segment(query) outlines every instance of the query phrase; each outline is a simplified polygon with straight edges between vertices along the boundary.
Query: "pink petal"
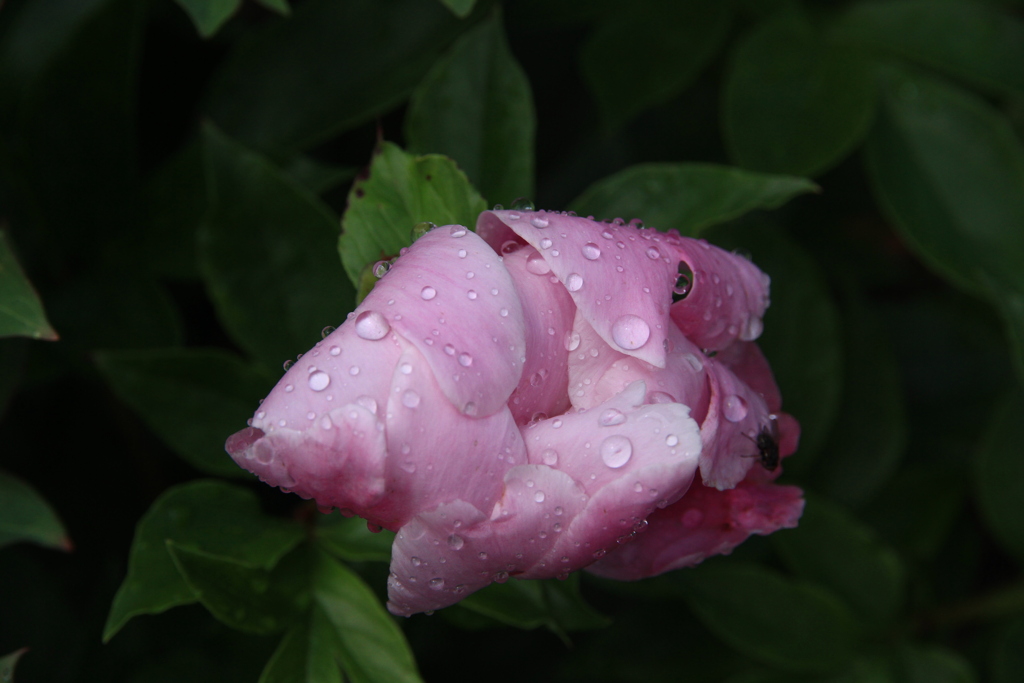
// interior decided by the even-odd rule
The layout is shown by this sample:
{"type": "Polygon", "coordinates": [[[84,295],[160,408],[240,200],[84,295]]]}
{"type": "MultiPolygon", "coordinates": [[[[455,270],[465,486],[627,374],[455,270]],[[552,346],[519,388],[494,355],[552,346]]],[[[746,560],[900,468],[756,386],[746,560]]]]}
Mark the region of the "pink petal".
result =
{"type": "Polygon", "coordinates": [[[573,349],[569,356],[569,397],[576,408],[588,408],[606,401],[637,380],[645,381],[649,390],[646,399],[648,403],[678,402],[688,406],[694,419],[701,423],[706,414],[710,395],[704,364],[704,356],[701,350],[684,337],[674,325],[670,326],[666,343],[666,365],[662,369],[628,356],[607,345],[581,315],[577,315],[572,335],[573,349]]]}
{"type": "Polygon", "coordinates": [[[665,241],[675,249],[675,256],[688,265],[694,277],[685,299],[672,304],[671,317],[688,338],[703,349],[722,350],[736,340],[753,341],[759,337],[763,328],[763,316],[769,302],[768,293],[770,279],[750,261],[709,244],[705,240],[685,239],[670,233],[665,241]]]}
{"type": "Polygon", "coordinates": [[[801,490],[797,487],[745,482],[730,490],[722,491],[696,484],[676,503],[648,517],[648,529],[633,542],[611,553],[600,562],[589,567],[589,571],[604,577],[622,580],[635,580],[650,577],[675,569],[694,566],[712,555],[727,554],[752,534],[770,534],[782,528],[792,528],[796,526],[804,507],[801,490]]]}
{"type": "Polygon", "coordinates": [[[524,424],[534,419],[563,413],[570,407],[566,388],[568,381],[568,352],[567,347],[575,313],[575,305],[565,288],[556,280],[551,283],[551,275],[539,276],[526,269],[527,261],[536,251],[528,246],[504,255],[504,264],[512,278],[521,301],[530,303],[524,307],[527,352],[522,377],[509,402],[509,406],[519,424],[524,424]]]}
{"type": "Polygon", "coordinates": [[[565,285],[580,311],[605,342],[629,355],[661,368],[665,366],[664,341],[667,335],[672,290],[677,276],[677,259],[674,250],[664,242],[666,236],[653,230],[641,230],[631,225],[605,224],[582,218],[551,212],[488,211],[480,215],[476,229],[495,249],[499,249],[512,231],[537,250],[541,256],[529,264],[535,273],[545,274],[549,270],[565,285]]]}
{"type": "Polygon", "coordinates": [[[359,316],[379,314],[387,326],[413,344],[428,361],[445,395],[457,408],[479,416],[490,415],[502,410],[521,377],[525,343],[522,306],[511,278],[494,251],[474,233],[460,226],[443,226],[423,235],[377,284],[352,317],[358,326],[359,316]]]}
{"type": "Polygon", "coordinates": [[[413,345],[406,343],[406,348],[395,369],[384,415],[387,439],[387,496],[371,510],[355,510],[358,514],[385,528],[396,530],[417,513],[457,500],[486,509],[503,494],[505,473],[514,466],[526,463],[526,453],[520,432],[508,408],[482,418],[467,416],[456,409],[445,397],[426,360],[413,345]]]}
{"type": "MultiPolygon", "coordinates": [[[[394,614],[404,616],[445,607],[496,581],[502,582],[540,564],[542,556],[553,546],[566,523],[578,513],[587,497],[573,480],[563,473],[545,466],[527,465],[514,468],[507,473],[505,494],[487,515],[465,501],[455,501],[419,515],[400,530],[393,545],[388,608],[394,614]]],[[[554,576],[561,568],[551,566],[549,576],[554,576]]]]}
{"type": "Polygon", "coordinates": [[[720,352],[714,357],[717,362],[729,368],[739,379],[764,398],[767,408],[773,412],[778,412],[781,408],[782,402],[781,395],[768,362],[755,342],[735,342],[720,352]]]}

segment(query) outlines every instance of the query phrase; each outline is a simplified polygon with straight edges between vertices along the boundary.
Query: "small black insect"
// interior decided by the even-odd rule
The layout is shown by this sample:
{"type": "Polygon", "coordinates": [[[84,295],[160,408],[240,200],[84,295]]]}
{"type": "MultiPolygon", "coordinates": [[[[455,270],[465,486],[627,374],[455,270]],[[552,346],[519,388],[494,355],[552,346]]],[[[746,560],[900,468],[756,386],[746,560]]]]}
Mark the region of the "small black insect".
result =
{"type": "Polygon", "coordinates": [[[755,437],[744,435],[754,443],[758,452],[745,457],[758,457],[761,465],[768,471],[773,471],[778,467],[780,458],[776,421],[774,416],[769,416],[770,423],[762,425],[755,437]]]}

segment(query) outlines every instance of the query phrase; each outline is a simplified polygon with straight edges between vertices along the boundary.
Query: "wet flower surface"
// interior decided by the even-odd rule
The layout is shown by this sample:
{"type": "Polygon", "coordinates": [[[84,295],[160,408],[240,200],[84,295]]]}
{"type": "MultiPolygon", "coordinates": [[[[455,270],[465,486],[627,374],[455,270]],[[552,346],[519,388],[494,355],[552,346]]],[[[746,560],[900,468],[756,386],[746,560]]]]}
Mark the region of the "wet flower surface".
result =
{"type": "Polygon", "coordinates": [[[551,211],[483,212],[474,231],[447,225],[424,234],[396,262],[347,321],[294,364],[259,408],[249,427],[228,438],[227,449],[237,462],[270,484],[396,532],[389,583],[389,610],[402,616],[447,606],[495,580],[562,577],[585,567],[607,578],[637,579],[697,563],[711,555],[728,552],[750,535],[795,525],[804,505],[799,489],[773,484],[780,471],[763,447],[768,442],[784,458],[795,450],[800,427],[781,410],[781,398],[767,363],[754,342],[762,330],[770,280],[749,261],[701,241],[618,222],[604,223],[551,211]]]}

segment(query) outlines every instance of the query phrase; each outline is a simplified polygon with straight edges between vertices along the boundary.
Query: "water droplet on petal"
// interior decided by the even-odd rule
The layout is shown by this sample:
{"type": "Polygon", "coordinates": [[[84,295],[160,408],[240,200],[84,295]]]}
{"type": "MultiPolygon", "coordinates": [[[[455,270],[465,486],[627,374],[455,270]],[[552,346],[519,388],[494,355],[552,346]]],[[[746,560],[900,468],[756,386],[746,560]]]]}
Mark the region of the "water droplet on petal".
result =
{"type": "Polygon", "coordinates": [[[703,370],[703,364],[694,354],[690,353],[683,354],[683,358],[690,366],[695,372],[699,372],[703,370]]]}
{"type": "Polygon", "coordinates": [[[294,388],[294,386],[290,384],[289,384],[284,387],[284,392],[289,393],[293,392],[294,388]]]}
{"type": "Polygon", "coordinates": [[[453,534],[448,537],[447,542],[448,546],[455,550],[459,550],[463,547],[465,543],[463,538],[456,534],[453,534]]]}
{"type": "Polygon", "coordinates": [[[731,395],[726,397],[723,403],[723,413],[727,420],[734,422],[738,422],[744,419],[748,413],[748,407],[746,402],[741,396],[735,395],[731,395]]]}
{"type": "Polygon", "coordinates": [[[357,335],[362,338],[368,340],[379,340],[385,337],[390,331],[390,326],[384,316],[375,311],[365,310],[356,317],[355,328],[357,335]]]}
{"type": "Polygon", "coordinates": [[[672,447],[678,445],[679,441],[678,436],[671,434],[667,436],[665,441],[667,446],[672,447]]]}
{"type": "Polygon", "coordinates": [[[581,342],[581,338],[579,332],[567,331],[564,336],[564,346],[567,351],[575,351],[579,346],[581,342]]]}
{"type": "Polygon", "coordinates": [[[383,260],[375,263],[372,270],[374,276],[378,278],[382,278],[389,272],[391,265],[389,261],[383,260]]]}
{"type": "Polygon", "coordinates": [[[763,331],[764,326],[761,318],[755,315],[751,315],[746,321],[740,332],[739,338],[744,341],[753,341],[759,338],[763,331]]]}
{"type": "Polygon", "coordinates": [[[628,314],[620,317],[612,324],[612,340],[621,348],[627,350],[638,349],[646,344],[650,336],[650,327],[643,319],[635,315],[628,314]]]}
{"type": "Polygon", "coordinates": [[[694,274],[687,263],[681,261],[678,265],[678,274],[676,282],[673,288],[673,300],[678,301],[687,297],[691,289],[694,278],[694,274]]]}
{"type": "Polygon", "coordinates": [[[493,578],[494,582],[499,583],[504,583],[508,581],[509,577],[508,572],[504,571],[500,571],[495,574],[493,578]]]}
{"type": "Polygon", "coordinates": [[[649,259],[655,260],[660,259],[661,255],[660,251],[655,247],[651,247],[646,250],[646,254],[649,259]]]}
{"type": "Polygon", "coordinates": [[[420,222],[413,226],[411,235],[413,241],[415,241],[433,229],[437,227],[433,222],[420,222]]]}
{"type": "Polygon", "coordinates": [[[502,317],[506,317],[510,314],[509,313],[508,309],[502,307],[499,311],[499,315],[502,317]]]}
{"type": "Polygon", "coordinates": [[[450,228],[450,236],[454,238],[460,238],[466,235],[467,231],[465,227],[455,225],[450,228]]]}
{"type": "Polygon", "coordinates": [[[326,372],[318,371],[308,375],[308,381],[310,389],[314,391],[321,391],[327,388],[330,383],[330,377],[326,372]]]}
{"type": "Polygon", "coordinates": [[[541,240],[540,245],[542,249],[549,249],[552,245],[552,240],[548,238],[545,238],[541,240]]]}
{"type": "Polygon", "coordinates": [[[451,344],[446,344],[444,347],[444,352],[450,356],[454,356],[456,351],[455,347],[451,344]]]}
{"type": "Polygon", "coordinates": [[[330,334],[334,332],[336,328],[333,326],[328,325],[321,329],[321,338],[324,339],[330,334]]]}
{"type": "Polygon", "coordinates": [[[607,466],[614,469],[619,468],[627,464],[631,457],[632,453],[632,443],[627,437],[620,435],[615,435],[607,438],[603,441],[600,447],[600,452],[602,459],[607,466]]]}
{"type": "Polygon", "coordinates": [[[320,421],[320,425],[323,430],[330,430],[332,427],[332,423],[328,415],[324,415],[320,421]]]}
{"type": "Polygon", "coordinates": [[[549,221],[547,219],[540,216],[535,216],[531,218],[530,223],[535,227],[539,229],[545,228],[549,225],[549,221]]]}
{"type": "Polygon", "coordinates": [[[664,404],[677,402],[675,398],[672,395],[665,392],[658,391],[654,391],[648,393],[646,400],[647,404],[664,404]]]}
{"type": "Polygon", "coordinates": [[[545,495],[543,491],[538,491],[534,494],[534,498],[535,502],[539,503],[543,503],[545,499],[545,495]]]}
{"type": "Polygon", "coordinates": [[[571,292],[579,291],[583,287],[584,281],[582,276],[576,273],[570,273],[566,280],[566,287],[571,292]]]}
{"type": "Polygon", "coordinates": [[[436,289],[430,286],[424,286],[421,291],[421,298],[428,301],[433,299],[436,297],[437,293],[436,289]]]}
{"type": "Polygon", "coordinates": [[[359,367],[354,365],[350,367],[349,372],[350,376],[356,376],[360,373],[360,369],[359,367]]]}
{"type": "MultiPolygon", "coordinates": [[[[519,197],[514,200],[510,206],[510,210],[527,211],[532,211],[536,209],[532,201],[525,197],[519,197]]],[[[519,216],[510,216],[510,218],[517,219],[519,216]]]]}
{"type": "Polygon", "coordinates": [[[541,460],[544,465],[551,466],[555,466],[558,461],[558,455],[556,451],[552,449],[545,449],[541,454],[541,460]]]}
{"type": "Polygon", "coordinates": [[[415,408],[419,405],[421,400],[419,395],[414,391],[410,389],[405,391],[402,397],[402,402],[405,407],[411,408],[415,408]]]}
{"type": "Polygon", "coordinates": [[[422,565],[422,560],[418,557],[414,556],[410,558],[411,563],[414,567],[418,567],[422,565]]]}
{"type": "Polygon", "coordinates": [[[595,243],[589,242],[582,247],[582,252],[585,258],[592,261],[598,259],[601,255],[601,250],[595,243]]]}
{"type": "Polygon", "coordinates": [[[468,416],[474,416],[478,413],[478,408],[474,402],[467,402],[463,409],[463,413],[468,416]]]}
{"type": "Polygon", "coordinates": [[[526,269],[530,272],[537,275],[544,275],[551,272],[551,268],[540,254],[535,252],[528,257],[526,265],[526,269]]]}
{"type": "Polygon", "coordinates": [[[287,371],[291,368],[294,363],[294,361],[290,359],[289,359],[285,361],[284,362],[282,366],[284,371],[287,371]]]}
{"type": "Polygon", "coordinates": [[[627,420],[626,416],[618,410],[610,408],[602,412],[599,419],[599,424],[602,426],[613,426],[622,424],[627,420]]]}
{"type": "Polygon", "coordinates": [[[467,295],[467,297],[471,300],[476,300],[478,296],[476,292],[473,290],[468,290],[467,295]]]}
{"type": "Polygon", "coordinates": [[[340,355],[341,352],[341,348],[337,346],[332,346],[329,351],[330,355],[332,356],[336,356],[340,355]]]}
{"type": "Polygon", "coordinates": [[[407,375],[411,374],[413,368],[410,363],[402,363],[399,365],[399,369],[402,374],[407,375]]]}
{"type": "Polygon", "coordinates": [[[459,354],[458,359],[459,364],[464,367],[468,367],[472,365],[473,361],[473,357],[468,353],[462,352],[464,353],[459,354]]]}

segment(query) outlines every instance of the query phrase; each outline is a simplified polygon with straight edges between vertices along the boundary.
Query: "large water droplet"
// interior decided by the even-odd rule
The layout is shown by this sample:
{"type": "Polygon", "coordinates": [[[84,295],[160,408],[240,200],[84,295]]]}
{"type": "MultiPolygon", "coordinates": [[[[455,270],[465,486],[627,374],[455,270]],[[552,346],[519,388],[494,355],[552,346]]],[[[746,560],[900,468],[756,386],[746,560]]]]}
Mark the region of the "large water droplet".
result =
{"type": "Polygon", "coordinates": [[[453,534],[448,537],[447,542],[448,546],[455,550],[459,550],[463,547],[465,543],[463,538],[457,534],[453,534]]]}
{"type": "Polygon", "coordinates": [[[456,351],[455,347],[451,344],[446,344],[444,347],[444,352],[450,356],[454,356],[456,351]]]}
{"type": "Polygon", "coordinates": [[[430,286],[424,286],[421,291],[421,298],[428,301],[433,299],[436,297],[437,293],[436,289],[430,286]]]}
{"type": "Polygon", "coordinates": [[[365,310],[356,317],[355,326],[356,332],[359,337],[368,340],[379,340],[385,337],[390,331],[390,325],[382,314],[375,311],[365,310]]]}
{"type": "Polygon", "coordinates": [[[464,367],[470,367],[473,362],[473,357],[468,353],[462,352],[464,353],[459,354],[458,359],[459,364],[464,367]]]}
{"type": "Polygon", "coordinates": [[[331,356],[336,356],[340,355],[341,351],[341,348],[337,346],[331,346],[329,352],[331,356]]]}
{"type": "Polygon", "coordinates": [[[667,436],[665,441],[667,446],[672,447],[678,445],[679,441],[678,436],[671,434],[667,436]]]}
{"type": "Polygon", "coordinates": [[[328,325],[321,329],[321,338],[323,339],[335,331],[336,327],[328,325]]]}
{"type": "Polygon", "coordinates": [[[532,211],[536,209],[532,201],[525,197],[518,197],[511,203],[510,208],[511,210],[528,211],[532,211]]]}
{"type": "Polygon", "coordinates": [[[541,454],[541,460],[543,464],[549,466],[553,466],[557,465],[558,459],[558,455],[556,451],[552,449],[545,449],[541,454]]]}
{"type": "Polygon", "coordinates": [[[286,372],[291,368],[295,361],[289,359],[285,361],[284,362],[282,366],[284,371],[286,371],[286,372]]]}
{"type": "Polygon", "coordinates": [[[360,367],[354,365],[349,368],[349,373],[351,376],[355,376],[359,375],[360,371],[360,367]]]}
{"type": "Polygon", "coordinates": [[[519,249],[522,245],[518,242],[514,240],[506,240],[502,245],[500,250],[502,255],[507,255],[512,253],[519,249]]]}
{"type": "Polygon", "coordinates": [[[600,447],[600,452],[602,459],[607,466],[611,468],[619,468],[625,465],[630,460],[632,453],[632,443],[627,437],[620,435],[615,435],[607,438],[603,441],[600,447]]]}
{"type": "Polygon", "coordinates": [[[566,287],[571,292],[579,291],[583,287],[584,281],[582,276],[576,273],[570,273],[566,280],[566,287]]]}
{"type": "Polygon", "coordinates": [[[473,290],[468,290],[467,295],[467,297],[471,300],[476,300],[478,297],[477,292],[473,290]]]}
{"type": "Polygon", "coordinates": [[[379,278],[383,278],[389,271],[391,267],[390,261],[382,260],[375,263],[373,267],[372,271],[375,277],[379,278]]]}
{"type": "Polygon", "coordinates": [[[530,272],[537,275],[544,275],[551,272],[551,269],[543,257],[539,253],[535,252],[528,257],[526,265],[526,269],[530,272]]]}
{"type": "Polygon", "coordinates": [[[726,397],[723,403],[723,413],[727,420],[734,422],[738,422],[744,419],[748,413],[748,409],[747,402],[741,396],[735,395],[731,395],[726,397]]]}
{"type": "Polygon", "coordinates": [[[690,366],[695,372],[699,372],[703,370],[703,364],[694,354],[690,353],[684,353],[683,358],[690,366]]]}
{"type": "Polygon", "coordinates": [[[545,228],[549,225],[549,221],[545,218],[540,216],[535,216],[531,218],[530,223],[535,227],[539,229],[545,228]]]}
{"type": "Polygon", "coordinates": [[[460,238],[466,235],[467,231],[465,227],[456,225],[451,227],[449,233],[451,237],[456,238],[460,238]]]}
{"type": "Polygon", "coordinates": [[[612,325],[612,339],[621,348],[627,350],[635,350],[645,345],[650,337],[650,327],[643,319],[635,315],[627,314],[618,318],[612,325]]]}
{"type": "Polygon", "coordinates": [[[746,321],[739,334],[739,338],[744,341],[753,341],[759,338],[763,331],[764,326],[761,318],[755,315],[751,315],[746,321]]]}
{"type": "Polygon", "coordinates": [[[421,400],[419,395],[414,391],[410,389],[405,391],[402,397],[402,402],[405,407],[411,408],[415,408],[419,405],[421,400]]]}
{"type": "Polygon", "coordinates": [[[586,259],[591,260],[597,260],[601,255],[601,250],[595,243],[589,242],[583,246],[581,251],[586,259]]]}
{"type": "Polygon", "coordinates": [[[646,254],[650,259],[655,260],[660,259],[661,255],[660,251],[655,247],[650,247],[646,250],[646,254]]]}
{"type": "Polygon", "coordinates": [[[567,351],[575,351],[579,346],[581,342],[581,338],[579,333],[574,331],[567,331],[564,336],[564,346],[567,351]]]}
{"type": "Polygon", "coordinates": [[[618,410],[610,408],[604,411],[603,411],[599,418],[599,424],[602,426],[613,426],[622,424],[627,420],[626,416],[618,410]]]}
{"type": "Polygon", "coordinates": [[[548,238],[545,238],[541,240],[540,245],[542,249],[549,249],[552,245],[552,240],[548,238]]]}
{"type": "Polygon", "coordinates": [[[421,222],[414,225],[411,234],[412,240],[415,241],[438,226],[431,222],[421,222]]]}
{"type": "Polygon", "coordinates": [[[321,391],[327,388],[330,383],[330,377],[326,372],[320,371],[316,371],[308,376],[308,381],[310,389],[314,391],[321,391]]]}
{"type": "Polygon", "coordinates": [[[535,502],[539,503],[543,503],[545,499],[545,495],[543,491],[538,491],[534,494],[534,498],[535,502]]]}

